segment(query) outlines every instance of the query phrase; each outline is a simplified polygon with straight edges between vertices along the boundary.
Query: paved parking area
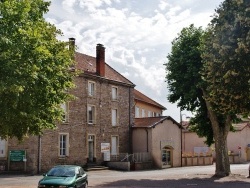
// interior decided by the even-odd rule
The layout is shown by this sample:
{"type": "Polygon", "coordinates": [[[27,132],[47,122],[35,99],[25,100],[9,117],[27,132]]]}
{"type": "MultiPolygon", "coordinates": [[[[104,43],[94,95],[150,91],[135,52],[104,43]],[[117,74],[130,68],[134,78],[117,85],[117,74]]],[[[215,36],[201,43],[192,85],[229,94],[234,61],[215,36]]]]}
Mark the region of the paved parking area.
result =
{"type": "MultiPolygon", "coordinates": [[[[119,188],[132,187],[134,188],[149,187],[182,188],[186,187],[191,188],[195,187],[208,188],[214,188],[216,187],[221,188],[225,187],[230,188],[246,188],[250,187],[250,178],[247,178],[249,174],[248,168],[248,164],[232,164],[231,167],[232,176],[221,178],[217,178],[213,177],[215,169],[215,165],[205,166],[198,166],[190,167],[174,168],[159,170],[135,171],[126,172],[110,170],[94,171],[87,172],[89,181],[89,187],[102,187],[113,188],[117,187],[119,188]]],[[[3,173],[0,177],[0,188],[37,188],[37,182],[43,177],[40,175],[31,176],[25,175],[3,175],[3,173]]]]}

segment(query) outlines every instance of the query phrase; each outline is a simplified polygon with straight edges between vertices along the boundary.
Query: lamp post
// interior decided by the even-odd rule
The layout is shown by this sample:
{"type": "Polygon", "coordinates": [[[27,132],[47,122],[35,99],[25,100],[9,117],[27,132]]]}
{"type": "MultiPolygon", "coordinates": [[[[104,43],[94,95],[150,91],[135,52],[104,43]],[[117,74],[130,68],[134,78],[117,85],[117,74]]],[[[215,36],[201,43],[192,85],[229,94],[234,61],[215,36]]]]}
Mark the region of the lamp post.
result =
{"type": "MultiPolygon", "coordinates": [[[[181,132],[181,168],[183,166],[182,162],[183,156],[182,158],[183,152],[183,127],[182,116],[185,115],[186,117],[186,119],[190,117],[186,116],[186,114],[182,114],[181,112],[181,108],[180,110],[180,118],[181,132]]],[[[184,148],[185,146],[185,133],[184,135],[184,148]]]]}

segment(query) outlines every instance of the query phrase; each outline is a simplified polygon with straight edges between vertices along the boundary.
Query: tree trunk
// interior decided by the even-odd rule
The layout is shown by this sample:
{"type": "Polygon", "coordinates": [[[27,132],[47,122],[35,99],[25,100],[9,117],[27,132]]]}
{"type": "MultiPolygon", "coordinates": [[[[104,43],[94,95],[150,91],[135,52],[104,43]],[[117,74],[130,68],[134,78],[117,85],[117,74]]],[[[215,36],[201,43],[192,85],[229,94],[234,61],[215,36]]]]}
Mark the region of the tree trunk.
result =
{"type": "MultiPolygon", "coordinates": [[[[215,175],[220,177],[229,176],[231,172],[230,170],[230,166],[228,153],[227,142],[227,138],[231,123],[231,119],[229,115],[225,115],[225,123],[221,124],[219,123],[217,115],[212,109],[212,105],[209,101],[205,100],[206,102],[208,112],[210,121],[211,121],[213,132],[214,139],[215,143],[216,161],[216,166],[215,175]]],[[[203,92],[204,96],[206,97],[204,90],[203,92]]]]}
{"type": "Polygon", "coordinates": [[[230,173],[230,166],[228,154],[227,144],[227,140],[223,130],[217,132],[216,136],[214,136],[215,142],[216,162],[216,168],[215,175],[218,176],[228,176],[230,173]]]}

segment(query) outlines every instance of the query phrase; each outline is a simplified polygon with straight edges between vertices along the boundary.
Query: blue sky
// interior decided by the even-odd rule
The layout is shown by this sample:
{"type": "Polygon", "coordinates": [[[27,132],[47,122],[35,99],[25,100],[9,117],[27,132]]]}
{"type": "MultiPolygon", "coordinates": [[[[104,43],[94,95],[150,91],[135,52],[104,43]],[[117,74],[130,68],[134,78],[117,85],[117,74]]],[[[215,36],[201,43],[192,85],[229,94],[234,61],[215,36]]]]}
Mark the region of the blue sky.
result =
{"type": "MultiPolygon", "coordinates": [[[[46,20],[52,23],[63,32],[63,36],[58,39],[66,41],[71,37],[76,38],[77,51],[88,55],[95,56],[95,50],[96,44],[100,43],[104,45],[106,49],[106,62],[136,85],[136,89],[140,91],[146,95],[167,108],[164,114],[173,117],[176,121],[180,121],[180,111],[175,104],[169,103],[167,99],[168,92],[165,77],[166,76],[164,63],[168,63],[166,57],[171,51],[171,43],[183,27],[188,27],[191,23],[197,27],[202,26],[204,29],[210,21],[215,9],[219,6],[222,0],[211,0],[207,1],[201,0],[52,0],[49,12],[45,16],[46,20]]],[[[192,115],[188,112],[182,112],[188,116],[192,115]]]]}

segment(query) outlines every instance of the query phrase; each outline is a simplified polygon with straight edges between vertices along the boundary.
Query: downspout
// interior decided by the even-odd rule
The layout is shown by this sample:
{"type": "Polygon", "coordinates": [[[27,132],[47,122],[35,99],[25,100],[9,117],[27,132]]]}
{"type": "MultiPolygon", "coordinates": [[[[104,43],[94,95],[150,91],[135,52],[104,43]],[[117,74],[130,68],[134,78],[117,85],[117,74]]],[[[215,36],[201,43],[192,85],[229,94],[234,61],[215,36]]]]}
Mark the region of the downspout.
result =
{"type": "Polygon", "coordinates": [[[41,137],[39,134],[38,139],[38,162],[37,173],[40,174],[41,170],[41,137]]]}
{"type": "Polygon", "coordinates": [[[183,146],[182,133],[182,128],[180,129],[181,131],[181,168],[183,166],[182,163],[182,158],[183,160],[182,153],[183,148],[182,144],[183,146]]]}
{"type": "Polygon", "coordinates": [[[148,129],[147,128],[145,129],[147,134],[146,136],[147,144],[147,153],[148,151],[148,129]]]}
{"type": "Polygon", "coordinates": [[[128,148],[129,146],[128,150],[131,155],[133,151],[132,144],[132,132],[131,117],[131,87],[129,87],[129,144],[128,148]]]}
{"type": "Polygon", "coordinates": [[[181,137],[181,154],[180,152],[181,156],[181,168],[183,166],[182,161],[183,159],[182,154],[183,150],[182,152],[183,148],[183,144],[182,135],[182,119],[181,108],[180,110],[180,122],[181,128],[180,126],[181,135],[180,133],[181,137]]]}

